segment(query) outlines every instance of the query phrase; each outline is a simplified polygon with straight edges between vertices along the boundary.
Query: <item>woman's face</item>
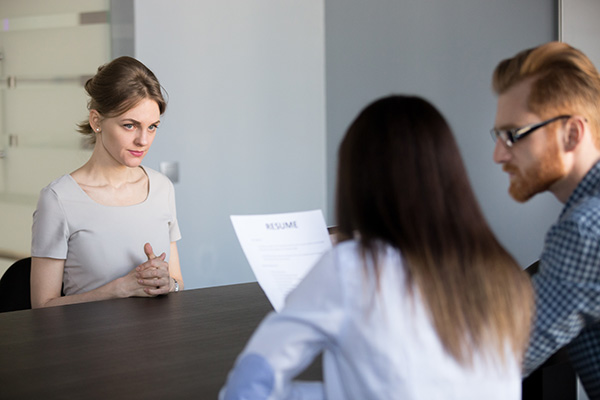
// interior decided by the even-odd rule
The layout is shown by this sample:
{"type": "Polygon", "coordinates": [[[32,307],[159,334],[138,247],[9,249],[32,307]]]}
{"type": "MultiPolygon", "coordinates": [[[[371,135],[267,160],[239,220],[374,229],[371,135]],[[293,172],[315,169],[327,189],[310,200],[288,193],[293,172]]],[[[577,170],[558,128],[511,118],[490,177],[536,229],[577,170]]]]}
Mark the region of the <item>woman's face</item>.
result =
{"type": "Polygon", "coordinates": [[[95,151],[99,151],[111,158],[117,163],[129,167],[138,167],[147,153],[154,139],[160,120],[160,113],[158,104],[153,100],[147,98],[142,100],[135,106],[119,116],[108,118],[103,118],[93,109],[91,114],[96,113],[90,119],[97,136],[95,151]]]}

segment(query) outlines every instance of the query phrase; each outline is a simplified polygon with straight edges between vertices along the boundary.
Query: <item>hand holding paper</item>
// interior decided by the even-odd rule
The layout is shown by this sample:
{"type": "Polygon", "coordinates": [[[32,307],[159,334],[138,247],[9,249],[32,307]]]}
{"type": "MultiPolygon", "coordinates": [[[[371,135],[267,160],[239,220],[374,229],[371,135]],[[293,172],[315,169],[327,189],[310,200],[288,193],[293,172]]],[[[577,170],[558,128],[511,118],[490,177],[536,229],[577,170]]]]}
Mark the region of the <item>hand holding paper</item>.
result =
{"type": "Polygon", "coordinates": [[[294,289],[324,253],[331,248],[331,242],[323,216],[320,210],[292,213],[260,215],[232,216],[230,217],[239,241],[259,284],[262,288],[276,311],[280,310],[284,305],[287,294],[294,289]]]}

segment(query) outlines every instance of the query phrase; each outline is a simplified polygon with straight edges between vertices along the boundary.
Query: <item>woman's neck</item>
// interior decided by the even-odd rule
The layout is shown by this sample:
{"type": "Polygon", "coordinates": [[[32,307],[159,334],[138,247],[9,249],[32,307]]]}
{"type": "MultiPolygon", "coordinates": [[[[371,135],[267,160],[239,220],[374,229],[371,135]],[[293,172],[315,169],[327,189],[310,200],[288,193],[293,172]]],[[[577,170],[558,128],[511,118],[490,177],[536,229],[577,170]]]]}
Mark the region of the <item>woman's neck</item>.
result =
{"type": "Polygon", "coordinates": [[[112,158],[98,156],[95,151],[88,161],[81,167],[71,174],[77,182],[92,186],[110,186],[117,189],[123,185],[138,181],[141,176],[145,174],[141,167],[129,167],[117,162],[112,158]]]}

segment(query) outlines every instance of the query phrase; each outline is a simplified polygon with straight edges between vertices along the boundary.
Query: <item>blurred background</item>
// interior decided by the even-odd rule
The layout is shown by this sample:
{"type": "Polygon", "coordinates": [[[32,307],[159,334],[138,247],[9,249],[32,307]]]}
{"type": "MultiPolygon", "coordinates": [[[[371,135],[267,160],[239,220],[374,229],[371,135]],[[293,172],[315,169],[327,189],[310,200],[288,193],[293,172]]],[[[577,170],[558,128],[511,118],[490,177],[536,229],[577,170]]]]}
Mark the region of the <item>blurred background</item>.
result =
{"type": "Polygon", "coordinates": [[[539,256],[546,231],[562,207],[551,195],[542,194],[526,204],[517,204],[507,194],[508,178],[492,160],[493,144],[488,133],[494,122],[496,101],[489,84],[495,64],[523,49],[561,38],[591,54],[600,54],[597,42],[584,39],[599,36],[588,31],[600,14],[597,0],[454,0],[370,0],[200,0],[0,0],[0,259],[0,271],[13,260],[30,255],[31,219],[41,187],[84,163],[90,155],[76,130],[76,124],[88,115],[82,83],[101,65],[120,55],[134,55],[154,71],[169,95],[169,104],[158,135],[144,165],[158,170],[165,161],[179,171],[175,186],[179,220],[183,236],[178,246],[187,289],[250,281],[255,279],[238,243],[228,216],[235,214],[258,214],[322,209],[329,225],[335,224],[333,206],[338,145],[349,123],[368,102],[391,93],[417,94],[428,99],[442,111],[453,128],[478,199],[491,226],[506,247],[525,268],[539,256]]]}

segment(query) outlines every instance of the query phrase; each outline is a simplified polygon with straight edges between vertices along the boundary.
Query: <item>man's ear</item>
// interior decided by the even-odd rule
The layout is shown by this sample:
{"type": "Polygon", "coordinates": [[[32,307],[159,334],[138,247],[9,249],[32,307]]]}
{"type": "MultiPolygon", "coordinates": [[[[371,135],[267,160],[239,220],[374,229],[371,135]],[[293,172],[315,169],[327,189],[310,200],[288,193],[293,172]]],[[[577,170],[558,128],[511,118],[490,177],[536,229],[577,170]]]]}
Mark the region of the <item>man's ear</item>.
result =
{"type": "Polygon", "coordinates": [[[573,151],[583,139],[585,128],[585,124],[583,119],[578,117],[573,117],[568,120],[565,126],[565,134],[563,139],[564,151],[573,151]]]}

